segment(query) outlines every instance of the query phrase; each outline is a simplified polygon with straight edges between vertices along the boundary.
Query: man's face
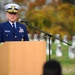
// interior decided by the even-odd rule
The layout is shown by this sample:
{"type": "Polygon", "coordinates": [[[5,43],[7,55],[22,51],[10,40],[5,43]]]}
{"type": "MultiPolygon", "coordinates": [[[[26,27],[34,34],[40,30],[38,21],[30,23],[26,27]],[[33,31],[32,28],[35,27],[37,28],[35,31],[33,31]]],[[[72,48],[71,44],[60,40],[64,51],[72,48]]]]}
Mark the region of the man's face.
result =
{"type": "Polygon", "coordinates": [[[7,13],[6,16],[8,19],[9,20],[13,23],[14,22],[17,20],[18,16],[18,14],[16,13],[7,13]]]}

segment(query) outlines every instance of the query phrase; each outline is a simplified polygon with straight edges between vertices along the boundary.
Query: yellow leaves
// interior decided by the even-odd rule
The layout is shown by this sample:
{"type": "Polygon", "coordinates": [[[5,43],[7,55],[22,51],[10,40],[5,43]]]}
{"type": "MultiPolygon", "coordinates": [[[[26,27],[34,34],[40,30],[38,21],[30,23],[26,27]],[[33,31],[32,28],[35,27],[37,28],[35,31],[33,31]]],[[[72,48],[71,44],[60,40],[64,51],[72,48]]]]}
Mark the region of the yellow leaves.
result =
{"type": "Polygon", "coordinates": [[[73,5],[67,4],[63,4],[61,5],[56,7],[49,5],[51,6],[45,6],[41,9],[37,10],[28,11],[26,15],[26,19],[28,19],[32,24],[38,28],[39,28],[45,31],[49,32],[53,34],[57,34],[57,33],[61,35],[63,38],[63,35],[67,35],[65,34],[70,35],[74,35],[75,31],[75,7],[73,5]]]}
{"type": "Polygon", "coordinates": [[[73,17],[73,13],[75,9],[73,5],[69,4],[62,4],[62,5],[57,7],[57,10],[61,12],[66,12],[63,14],[68,15],[72,15],[73,17]]]}
{"type": "Polygon", "coordinates": [[[60,29],[61,31],[61,26],[55,25],[57,26],[52,26],[50,29],[50,31],[52,34],[59,33],[60,29]],[[57,32],[57,30],[58,30],[58,31],[57,32]]]}
{"type": "Polygon", "coordinates": [[[68,35],[68,33],[65,29],[65,31],[62,29],[61,25],[58,25],[51,27],[49,32],[54,35],[58,33],[59,35],[60,33],[61,37],[62,39],[64,35],[68,35]]]}

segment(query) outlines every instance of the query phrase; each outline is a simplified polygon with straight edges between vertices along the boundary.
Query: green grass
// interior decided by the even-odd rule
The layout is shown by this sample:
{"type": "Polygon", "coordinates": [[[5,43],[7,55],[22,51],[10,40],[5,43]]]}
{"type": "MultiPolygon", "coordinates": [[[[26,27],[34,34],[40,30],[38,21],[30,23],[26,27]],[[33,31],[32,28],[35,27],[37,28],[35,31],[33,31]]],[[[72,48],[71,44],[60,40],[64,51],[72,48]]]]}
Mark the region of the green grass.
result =
{"type": "MultiPolygon", "coordinates": [[[[51,46],[52,50],[52,56],[51,54],[50,59],[55,59],[59,61],[62,67],[62,69],[63,75],[75,75],[75,57],[74,59],[70,59],[68,56],[68,50],[69,46],[64,46],[61,42],[62,49],[62,53],[63,53],[62,57],[56,57],[56,46],[53,42],[51,46]]],[[[49,60],[49,56],[47,54],[47,60],[49,60]]]]}

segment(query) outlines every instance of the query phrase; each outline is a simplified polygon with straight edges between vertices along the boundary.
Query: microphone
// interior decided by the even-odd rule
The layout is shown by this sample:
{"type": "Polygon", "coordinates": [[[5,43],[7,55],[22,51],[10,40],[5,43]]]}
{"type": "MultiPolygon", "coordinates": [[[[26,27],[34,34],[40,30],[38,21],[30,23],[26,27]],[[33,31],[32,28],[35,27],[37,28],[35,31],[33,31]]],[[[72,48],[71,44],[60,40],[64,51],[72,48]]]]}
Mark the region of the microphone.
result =
{"type": "Polygon", "coordinates": [[[26,20],[18,19],[20,20],[17,21],[21,22],[30,23],[26,20]]]}

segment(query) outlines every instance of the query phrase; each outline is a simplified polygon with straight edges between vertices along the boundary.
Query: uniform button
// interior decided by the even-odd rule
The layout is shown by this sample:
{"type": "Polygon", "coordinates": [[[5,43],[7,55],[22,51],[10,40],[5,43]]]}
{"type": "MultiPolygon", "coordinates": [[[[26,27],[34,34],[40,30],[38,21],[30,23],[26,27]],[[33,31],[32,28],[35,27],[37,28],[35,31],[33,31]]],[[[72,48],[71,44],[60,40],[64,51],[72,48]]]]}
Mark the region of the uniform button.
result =
{"type": "Polygon", "coordinates": [[[23,35],[22,36],[23,38],[23,35]]]}
{"type": "Polygon", "coordinates": [[[6,36],[8,36],[7,34],[6,36]]]}
{"type": "Polygon", "coordinates": [[[17,36],[14,37],[17,38],[17,36]]]}

